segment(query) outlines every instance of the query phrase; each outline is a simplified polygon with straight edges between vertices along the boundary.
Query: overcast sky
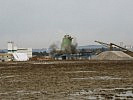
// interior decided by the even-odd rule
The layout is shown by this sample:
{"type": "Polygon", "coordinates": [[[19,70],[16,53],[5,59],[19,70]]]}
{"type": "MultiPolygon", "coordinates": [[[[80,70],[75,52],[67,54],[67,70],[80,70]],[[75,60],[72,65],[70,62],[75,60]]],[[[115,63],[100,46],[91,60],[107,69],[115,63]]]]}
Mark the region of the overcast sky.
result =
{"type": "Polygon", "coordinates": [[[43,48],[47,47],[54,42],[59,43],[65,34],[69,34],[73,36],[74,37],[76,37],[79,45],[84,45],[95,44],[94,41],[98,40],[106,42],[112,42],[116,43],[123,42],[126,44],[133,45],[133,0],[0,0],[0,48],[7,48],[7,41],[15,41],[18,46],[22,47],[43,48]]]}

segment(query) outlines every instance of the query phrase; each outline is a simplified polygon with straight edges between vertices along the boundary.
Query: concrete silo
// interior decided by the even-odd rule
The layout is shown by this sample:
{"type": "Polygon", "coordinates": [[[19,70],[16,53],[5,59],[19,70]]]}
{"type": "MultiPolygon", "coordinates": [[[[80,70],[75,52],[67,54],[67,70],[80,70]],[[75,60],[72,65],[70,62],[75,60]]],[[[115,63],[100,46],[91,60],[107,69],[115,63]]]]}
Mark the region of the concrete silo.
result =
{"type": "Polygon", "coordinates": [[[14,45],[14,42],[10,41],[9,43],[8,41],[8,53],[13,53],[17,52],[17,46],[14,45]]]}
{"type": "Polygon", "coordinates": [[[8,41],[8,53],[12,53],[14,49],[14,42],[10,41],[9,43],[8,41]]]}
{"type": "Polygon", "coordinates": [[[62,41],[61,48],[62,51],[67,51],[67,52],[71,51],[72,40],[73,38],[71,36],[67,35],[65,35],[62,41]]]}

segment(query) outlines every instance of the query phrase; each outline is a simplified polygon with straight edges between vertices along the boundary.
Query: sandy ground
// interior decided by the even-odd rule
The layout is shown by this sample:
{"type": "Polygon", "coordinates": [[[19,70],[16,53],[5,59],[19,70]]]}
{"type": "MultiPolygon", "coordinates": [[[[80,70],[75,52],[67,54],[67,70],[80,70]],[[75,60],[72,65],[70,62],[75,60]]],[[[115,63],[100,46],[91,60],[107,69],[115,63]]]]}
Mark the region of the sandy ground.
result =
{"type": "Polygon", "coordinates": [[[61,61],[56,61],[54,62],[39,62],[13,63],[0,63],[0,100],[114,100],[118,99],[127,100],[133,100],[133,61],[61,61]]]}

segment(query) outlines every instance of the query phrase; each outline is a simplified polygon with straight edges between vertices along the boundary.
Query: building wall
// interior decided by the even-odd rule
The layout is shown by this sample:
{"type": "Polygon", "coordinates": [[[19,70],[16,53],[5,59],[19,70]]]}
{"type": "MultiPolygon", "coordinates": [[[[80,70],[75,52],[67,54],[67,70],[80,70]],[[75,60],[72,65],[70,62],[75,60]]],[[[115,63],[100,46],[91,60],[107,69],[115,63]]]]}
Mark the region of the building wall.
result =
{"type": "Polygon", "coordinates": [[[23,48],[19,48],[17,51],[17,53],[26,53],[29,58],[32,58],[32,48],[27,48],[29,49],[23,48]]]}
{"type": "Polygon", "coordinates": [[[32,58],[32,48],[28,48],[28,50],[27,54],[29,58],[32,58]]]}

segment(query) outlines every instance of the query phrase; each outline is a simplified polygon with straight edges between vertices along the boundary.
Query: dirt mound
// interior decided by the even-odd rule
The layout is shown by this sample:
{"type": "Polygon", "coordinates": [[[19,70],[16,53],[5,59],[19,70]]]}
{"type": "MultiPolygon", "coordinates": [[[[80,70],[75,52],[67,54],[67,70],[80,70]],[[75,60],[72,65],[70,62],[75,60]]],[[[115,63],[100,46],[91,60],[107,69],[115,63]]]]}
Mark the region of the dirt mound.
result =
{"type": "Polygon", "coordinates": [[[98,60],[133,60],[133,57],[132,57],[129,55],[121,51],[106,51],[104,52],[103,52],[98,55],[97,55],[95,59],[98,60]]]}

